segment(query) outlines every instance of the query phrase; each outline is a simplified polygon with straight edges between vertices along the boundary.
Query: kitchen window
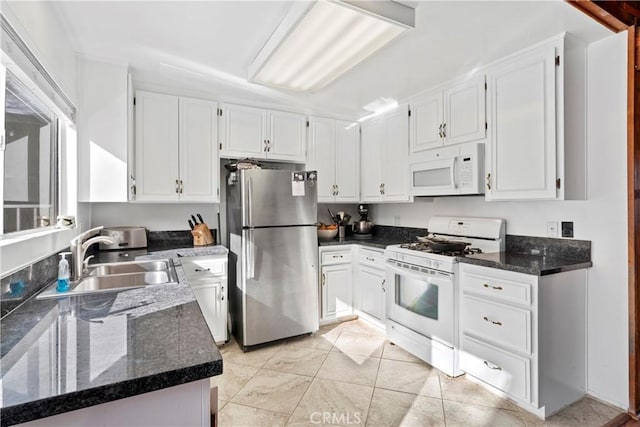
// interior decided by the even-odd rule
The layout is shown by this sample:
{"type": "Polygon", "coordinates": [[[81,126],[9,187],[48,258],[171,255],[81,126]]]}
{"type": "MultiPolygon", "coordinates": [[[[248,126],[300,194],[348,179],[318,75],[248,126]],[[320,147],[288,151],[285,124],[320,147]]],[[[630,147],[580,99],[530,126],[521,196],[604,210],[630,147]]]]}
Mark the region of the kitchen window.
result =
{"type": "Polygon", "coordinates": [[[58,156],[59,148],[59,121],[55,112],[13,74],[7,69],[6,73],[4,95],[5,99],[4,126],[4,151],[0,151],[0,158],[3,162],[4,173],[1,189],[2,194],[2,234],[31,230],[55,225],[59,202],[58,156]]]}

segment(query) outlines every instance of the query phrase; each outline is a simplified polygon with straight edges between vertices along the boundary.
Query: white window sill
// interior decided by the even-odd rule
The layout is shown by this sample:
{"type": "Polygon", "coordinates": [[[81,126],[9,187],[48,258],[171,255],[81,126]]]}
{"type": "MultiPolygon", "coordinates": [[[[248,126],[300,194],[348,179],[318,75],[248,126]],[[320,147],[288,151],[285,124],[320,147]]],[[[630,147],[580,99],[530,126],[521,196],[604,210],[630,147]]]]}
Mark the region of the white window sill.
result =
{"type": "Polygon", "coordinates": [[[72,238],[78,235],[79,231],[78,227],[70,228],[60,228],[51,227],[44,229],[4,236],[0,237],[0,278],[8,275],[38,261],[47,257],[68,247],[72,238]]]}

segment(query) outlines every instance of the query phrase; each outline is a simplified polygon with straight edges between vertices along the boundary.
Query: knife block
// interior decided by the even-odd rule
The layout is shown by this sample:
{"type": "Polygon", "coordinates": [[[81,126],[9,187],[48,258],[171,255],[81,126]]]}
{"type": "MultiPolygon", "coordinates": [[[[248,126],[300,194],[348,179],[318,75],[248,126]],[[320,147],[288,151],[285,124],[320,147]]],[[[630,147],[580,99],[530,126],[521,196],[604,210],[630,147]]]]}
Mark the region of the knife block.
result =
{"type": "Polygon", "coordinates": [[[216,243],[212,235],[211,231],[206,224],[196,224],[194,228],[191,232],[193,237],[193,242],[194,246],[201,246],[210,245],[216,243]]]}

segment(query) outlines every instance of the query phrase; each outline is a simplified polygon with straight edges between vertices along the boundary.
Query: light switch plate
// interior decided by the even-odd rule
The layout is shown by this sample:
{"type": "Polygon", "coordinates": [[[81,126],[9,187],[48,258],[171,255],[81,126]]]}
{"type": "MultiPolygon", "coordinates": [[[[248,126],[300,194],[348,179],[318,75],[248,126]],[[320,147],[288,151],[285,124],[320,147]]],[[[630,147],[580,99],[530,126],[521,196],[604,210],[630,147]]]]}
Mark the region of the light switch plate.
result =
{"type": "Polygon", "coordinates": [[[558,237],[558,222],[556,221],[551,221],[547,222],[547,237],[558,237]]]}

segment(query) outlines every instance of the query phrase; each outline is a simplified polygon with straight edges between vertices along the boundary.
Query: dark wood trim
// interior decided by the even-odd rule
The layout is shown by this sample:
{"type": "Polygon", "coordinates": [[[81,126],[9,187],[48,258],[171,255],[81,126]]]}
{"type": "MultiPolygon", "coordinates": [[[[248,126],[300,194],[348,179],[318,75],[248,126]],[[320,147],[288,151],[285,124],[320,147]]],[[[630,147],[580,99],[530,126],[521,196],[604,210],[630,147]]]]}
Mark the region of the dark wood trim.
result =
{"type": "Polygon", "coordinates": [[[628,68],[627,129],[627,159],[628,181],[627,186],[628,204],[628,285],[629,323],[629,410],[634,416],[640,412],[640,312],[640,203],[640,116],[640,76],[638,72],[638,59],[637,51],[639,34],[636,26],[630,26],[628,30],[628,68]]]}
{"type": "Polygon", "coordinates": [[[565,1],[580,10],[595,20],[616,33],[627,30],[629,25],[610,13],[598,4],[590,0],[567,0],[565,1]]]}
{"type": "Polygon", "coordinates": [[[611,420],[606,423],[601,427],[628,427],[635,426],[639,423],[627,413],[621,413],[611,420]]]}

